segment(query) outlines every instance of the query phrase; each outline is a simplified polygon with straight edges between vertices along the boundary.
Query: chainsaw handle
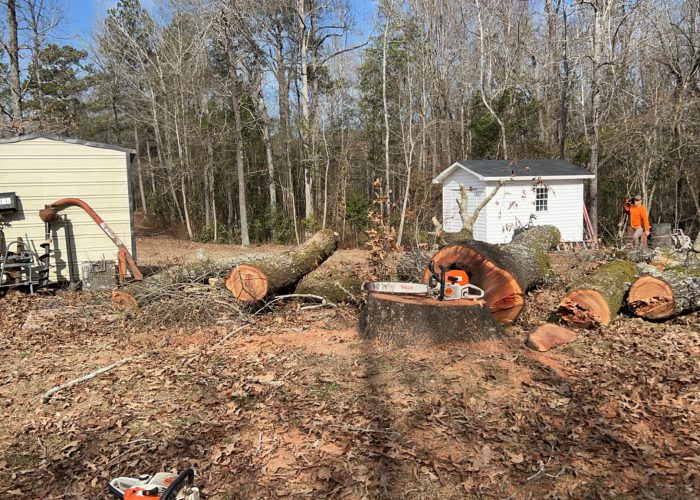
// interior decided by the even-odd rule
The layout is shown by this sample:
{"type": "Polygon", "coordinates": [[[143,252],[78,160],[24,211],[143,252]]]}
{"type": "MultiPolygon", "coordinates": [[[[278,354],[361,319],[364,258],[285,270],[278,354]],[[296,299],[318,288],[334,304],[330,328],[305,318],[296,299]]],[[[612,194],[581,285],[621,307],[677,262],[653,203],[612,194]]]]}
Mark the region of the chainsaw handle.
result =
{"type": "Polygon", "coordinates": [[[191,468],[187,468],[180,473],[177,477],[168,487],[160,498],[162,500],[175,500],[177,492],[182,488],[182,483],[188,481],[191,485],[194,481],[194,470],[191,468]]]}

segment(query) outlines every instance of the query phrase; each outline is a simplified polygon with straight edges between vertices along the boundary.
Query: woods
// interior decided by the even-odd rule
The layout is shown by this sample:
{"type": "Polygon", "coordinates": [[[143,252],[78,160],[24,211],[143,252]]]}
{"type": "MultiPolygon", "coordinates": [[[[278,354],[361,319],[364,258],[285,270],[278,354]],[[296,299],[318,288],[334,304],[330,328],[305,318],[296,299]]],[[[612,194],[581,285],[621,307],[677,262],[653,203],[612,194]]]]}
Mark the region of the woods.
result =
{"type": "Polygon", "coordinates": [[[67,22],[59,3],[18,0],[5,2],[0,126],[4,136],[43,131],[137,148],[131,179],[136,206],[154,223],[182,230],[190,239],[247,244],[270,241],[299,243],[318,229],[333,228],[350,244],[363,239],[374,180],[380,178],[385,213],[402,246],[425,242],[439,212],[440,192],[428,181],[457,159],[565,158],[597,174],[586,195],[592,221],[602,239],[613,239],[624,195],[640,193],[653,221],[668,222],[690,234],[698,233],[700,130],[698,0],[627,1],[615,0],[521,2],[482,0],[475,2],[382,0],[371,23],[353,2],[214,0],[195,2],[119,0],[95,26],[89,51],[72,45],[57,35],[67,22]]]}

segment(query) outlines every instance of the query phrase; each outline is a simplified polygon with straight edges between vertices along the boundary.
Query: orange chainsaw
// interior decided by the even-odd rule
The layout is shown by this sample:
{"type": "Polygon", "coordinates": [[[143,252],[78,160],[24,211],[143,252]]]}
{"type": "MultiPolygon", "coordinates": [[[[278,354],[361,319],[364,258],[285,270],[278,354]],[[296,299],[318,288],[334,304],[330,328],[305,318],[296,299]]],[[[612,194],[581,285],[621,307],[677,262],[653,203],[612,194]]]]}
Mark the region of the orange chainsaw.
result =
{"type": "Polygon", "coordinates": [[[440,272],[435,272],[434,262],[430,261],[428,268],[431,274],[427,284],[398,282],[364,282],[362,287],[364,291],[396,294],[425,296],[439,300],[478,299],[483,298],[485,294],[484,290],[470,283],[468,273],[462,270],[446,270],[445,265],[440,265],[440,272]]]}
{"type": "Polygon", "coordinates": [[[161,471],[153,476],[143,475],[137,478],[125,477],[118,477],[109,482],[109,490],[116,498],[126,500],[200,500],[199,488],[193,486],[194,478],[194,470],[188,467],[178,475],[161,471]]]}

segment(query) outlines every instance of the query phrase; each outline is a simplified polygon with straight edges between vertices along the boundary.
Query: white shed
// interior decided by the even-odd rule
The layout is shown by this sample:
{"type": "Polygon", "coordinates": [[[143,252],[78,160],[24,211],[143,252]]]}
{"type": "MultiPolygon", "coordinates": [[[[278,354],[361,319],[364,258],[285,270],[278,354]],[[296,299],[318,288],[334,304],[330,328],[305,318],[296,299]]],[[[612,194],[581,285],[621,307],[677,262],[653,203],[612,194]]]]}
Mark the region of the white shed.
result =
{"type": "Polygon", "coordinates": [[[458,232],[463,228],[457,201],[460,196],[460,184],[464,185],[468,191],[468,211],[469,215],[495,188],[502,179],[505,183],[481,212],[474,227],[474,239],[496,244],[509,243],[516,228],[534,225],[555,225],[561,232],[563,242],[581,242],[584,238],[584,180],[595,178],[593,174],[564,160],[524,160],[513,162],[502,160],[462,160],[454,163],[431,181],[436,184],[442,184],[443,210],[443,228],[448,233],[458,232]]]}
{"type": "MultiPolygon", "coordinates": [[[[7,242],[20,238],[29,243],[32,251],[38,252],[45,235],[45,226],[39,216],[39,210],[60,199],[69,197],[80,198],[92,207],[112,229],[136,259],[132,199],[130,189],[130,163],[134,150],[112,145],[41,134],[33,134],[0,140],[0,193],[14,194],[17,202],[17,211],[0,214],[5,225],[4,231],[7,242]]],[[[82,264],[86,262],[116,261],[117,249],[114,244],[81,208],[71,207],[60,212],[66,221],[51,222],[51,281],[79,280],[82,276],[82,264]]]]}

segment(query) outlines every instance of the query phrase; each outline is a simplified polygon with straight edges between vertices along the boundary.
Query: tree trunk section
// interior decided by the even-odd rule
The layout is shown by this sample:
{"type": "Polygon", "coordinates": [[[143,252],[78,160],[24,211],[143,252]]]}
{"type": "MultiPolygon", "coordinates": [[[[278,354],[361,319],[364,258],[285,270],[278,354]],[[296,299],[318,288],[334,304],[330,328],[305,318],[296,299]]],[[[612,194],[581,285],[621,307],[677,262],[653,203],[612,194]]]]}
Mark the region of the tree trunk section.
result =
{"type": "Polygon", "coordinates": [[[205,260],[193,262],[182,266],[174,267],[152,275],[139,282],[133,282],[114,292],[112,298],[113,305],[118,309],[125,310],[136,309],[166,297],[181,286],[185,286],[194,283],[205,283],[214,278],[224,279],[230,273],[232,269],[241,264],[273,257],[268,253],[259,253],[234,256],[218,260],[205,260]]]}
{"type": "Polygon", "coordinates": [[[336,250],[339,239],[338,234],[331,230],[322,230],[313,235],[308,241],[294,249],[279,255],[253,263],[242,264],[233,269],[226,280],[226,286],[236,299],[242,302],[252,302],[261,300],[267,296],[279,291],[290,290],[307,274],[318,267],[322,263],[336,250]]]}
{"type": "Polygon", "coordinates": [[[399,258],[397,264],[396,273],[399,280],[405,282],[421,282],[425,270],[429,264],[432,258],[432,252],[422,249],[416,249],[403,253],[399,258]]]}
{"type": "Polygon", "coordinates": [[[628,304],[634,315],[647,319],[666,319],[671,317],[689,313],[700,309],[700,266],[685,269],[681,268],[668,270],[658,275],[644,275],[638,278],[631,286],[628,298],[628,304]]]}
{"type": "Polygon", "coordinates": [[[370,293],[367,302],[360,315],[359,328],[362,337],[368,340],[376,340],[394,344],[398,346],[435,344],[456,341],[478,341],[498,339],[502,337],[503,332],[502,328],[492,315],[486,302],[482,300],[462,300],[440,301],[426,297],[387,294],[383,293],[370,293]]]}
{"type": "Polygon", "coordinates": [[[622,306],[625,294],[636,273],[636,267],[632,262],[617,260],[602,265],[593,273],[571,287],[569,292],[560,303],[557,314],[566,321],[580,326],[593,327],[600,325],[608,325],[615,316],[622,306]]]}
{"type": "Polygon", "coordinates": [[[358,303],[361,296],[361,287],[366,271],[366,259],[362,256],[357,257],[350,251],[338,251],[316,269],[312,271],[301,279],[296,288],[294,293],[301,294],[309,294],[321,296],[334,303],[358,303]]]}
{"type": "MultiPolygon", "coordinates": [[[[470,275],[470,282],[484,290],[485,294],[484,298],[496,320],[505,325],[512,323],[523,309],[525,301],[524,295],[527,290],[537,285],[545,278],[549,271],[548,251],[556,246],[560,240],[560,232],[555,226],[538,226],[516,235],[510,244],[501,247],[480,241],[468,240],[448,245],[439,250],[433,257],[436,272],[442,263],[448,269],[462,269],[470,275]]],[[[427,283],[431,273],[426,269],[423,274],[422,282],[427,283]]]]}

